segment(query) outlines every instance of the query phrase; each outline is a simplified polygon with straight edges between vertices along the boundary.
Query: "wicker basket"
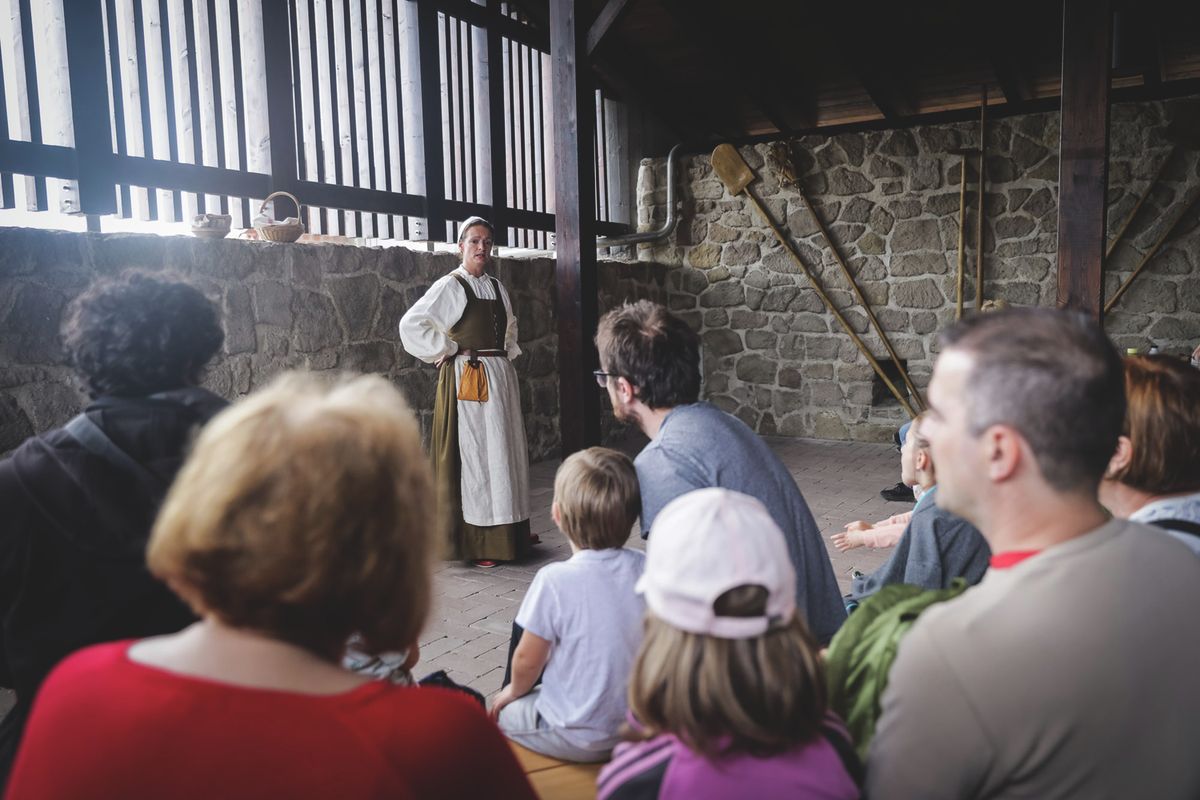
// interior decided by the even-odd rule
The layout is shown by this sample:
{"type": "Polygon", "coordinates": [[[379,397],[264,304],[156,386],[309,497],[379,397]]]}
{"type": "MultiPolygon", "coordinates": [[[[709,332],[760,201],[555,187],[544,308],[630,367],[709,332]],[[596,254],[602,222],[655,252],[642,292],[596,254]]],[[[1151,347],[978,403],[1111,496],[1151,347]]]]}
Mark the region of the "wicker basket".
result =
{"type": "MultiPolygon", "coordinates": [[[[295,242],[304,232],[304,227],[302,221],[294,224],[288,224],[278,223],[256,226],[257,233],[264,239],[276,242],[295,242]]],[[[282,196],[290,199],[296,207],[298,218],[302,217],[302,208],[296,197],[287,192],[277,191],[269,195],[264,201],[259,210],[259,214],[263,213],[268,203],[275,198],[282,196]]]]}

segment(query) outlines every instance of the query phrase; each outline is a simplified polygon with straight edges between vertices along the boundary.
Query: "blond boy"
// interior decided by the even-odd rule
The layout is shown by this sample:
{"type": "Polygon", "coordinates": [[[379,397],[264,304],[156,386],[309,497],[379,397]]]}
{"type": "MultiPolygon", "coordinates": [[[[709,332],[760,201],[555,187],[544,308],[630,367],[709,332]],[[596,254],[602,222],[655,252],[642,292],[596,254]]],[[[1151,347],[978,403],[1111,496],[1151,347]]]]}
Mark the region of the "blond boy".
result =
{"type": "Polygon", "coordinates": [[[571,543],[572,558],[545,566],[537,573],[515,619],[522,632],[512,657],[511,680],[494,699],[491,714],[509,738],[530,749],[555,758],[584,762],[608,759],[627,711],[625,688],[641,638],[644,603],[634,588],[644,569],[644,554],[624,547],[640,509],[641,501],[635,469],[629,457],[610,449],[594,447],[569,456],[556,475],[552,518],[571,543]]]}

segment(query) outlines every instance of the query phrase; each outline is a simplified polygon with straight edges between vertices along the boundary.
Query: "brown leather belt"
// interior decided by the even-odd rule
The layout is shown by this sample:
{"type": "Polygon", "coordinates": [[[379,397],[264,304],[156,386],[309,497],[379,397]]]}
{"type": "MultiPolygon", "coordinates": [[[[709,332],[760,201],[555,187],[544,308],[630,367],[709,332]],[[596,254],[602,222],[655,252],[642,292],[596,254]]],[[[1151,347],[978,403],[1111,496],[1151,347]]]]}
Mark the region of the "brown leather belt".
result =
{"type": "Polygon", "coordinates": [[[480,357],[503,357],[507,358],[507,351],[499,349],[482,349],[478,350],[466,349],[462,349],[459,354],[464,355],[471,360],[475,360],[480,357]]]}

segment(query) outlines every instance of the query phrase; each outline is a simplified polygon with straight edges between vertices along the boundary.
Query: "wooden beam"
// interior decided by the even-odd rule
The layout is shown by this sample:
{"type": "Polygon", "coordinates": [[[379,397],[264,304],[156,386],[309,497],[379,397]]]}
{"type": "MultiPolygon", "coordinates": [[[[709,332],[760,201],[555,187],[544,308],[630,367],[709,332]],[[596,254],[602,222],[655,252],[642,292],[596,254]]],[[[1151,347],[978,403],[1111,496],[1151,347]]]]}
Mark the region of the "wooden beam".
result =
{"type": "Polygon", "coordinates": [[[604,39],[606,35],[620,20],[631,5],[631,0],[608,0],[597,15],[588,32],[587,39],[587,51],[589,56],[593,55],[604,39]]]}
{"type": "Polygon", "coordinates": [[[598,286],[596,265],[594,161],[595,102],[587,56],[585,22],[577,16],[577,0],[550,0],[554,152],[555,205],[560,431],[563,456],[600,442],[600,394],[591,374],[598,362],[593,339],[598,323],[598,286]]]}
{"type": "Polygon", "coordinates": [[[262,0],[262,19],[275,21],[263,26],[263,56],[264,60],[271,170],[270,191],[292,191],[298,179],[297,146],[295,119],[290,33],[295,27],[290,20],[294,4],[284,0],[262,0]]]}
{"type": "Polygon", "coordinates": [[[725,100],[724,106],[737,110],[730,101],[744,97],[749,100],[782,135],[791,136],[792,128],[776,105],[759,88],[767,85],[766,76],[749,67],[746,61],[737,57],[731,50],[728,42],[711,24],[707,24],[698,16],[697,7],[684,0],[660,0],[661,5],[674,19],[684,35],[702,47],[705,52],[704,60],[713,79],[720,86],[720,94],[712,96],[715,101],[725,100]]]}
{"type": "Polygon", "coordinates": [[[112,163],[113,148],[109,120],[106,53],[102,34],[103,12],[100,3],[68,2],[63,5],[74,137],[74,154],[79,196],[79,211],[89,215],[105,215],[117,212],[112,163]]]}
{"type": "Polygon", "coordinates": [[[446,192],[444,168],[439,51],[438,8],[430,2],[417,3],[417,14],[423,146],[427,229],[426,238],[430,241],[447,241],[445,204],[446,192]]]}
{"type": "Polygon", "coordinates": [[[1085,311],[1097,319],[1101,317],[1103,255],[1105,247],[1107,203],[1106,198],[1109,135],[1110,77],[1112,23],[1111,0],[1065,0],[1063,15],[1062,81],[1057,303],[1059,307],[1085,311]]]}

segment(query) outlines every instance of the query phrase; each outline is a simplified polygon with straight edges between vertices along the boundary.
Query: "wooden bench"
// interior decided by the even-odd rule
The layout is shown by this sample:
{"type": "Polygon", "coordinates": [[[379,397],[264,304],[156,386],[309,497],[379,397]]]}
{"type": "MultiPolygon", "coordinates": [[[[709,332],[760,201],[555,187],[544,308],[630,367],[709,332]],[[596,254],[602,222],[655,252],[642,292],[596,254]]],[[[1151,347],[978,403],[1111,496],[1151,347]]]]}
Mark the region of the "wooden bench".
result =
{"type": "Polygon", "coordinates": [[[596,779],[604,763],[585,764],[562,761],[538,753],[510,741],[512,749],[539,798],[543,800],[592,800],[596,794],[596,779]]]}

